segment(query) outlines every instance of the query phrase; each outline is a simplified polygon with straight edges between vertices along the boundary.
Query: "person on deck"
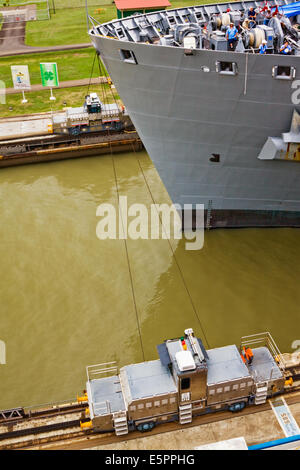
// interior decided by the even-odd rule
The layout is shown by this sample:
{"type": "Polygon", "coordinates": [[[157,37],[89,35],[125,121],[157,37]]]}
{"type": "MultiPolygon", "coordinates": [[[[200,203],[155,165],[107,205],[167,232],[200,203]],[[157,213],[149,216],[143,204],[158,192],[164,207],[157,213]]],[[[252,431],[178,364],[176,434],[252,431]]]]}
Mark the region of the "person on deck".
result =
{"type": "Polygon", "coordinates": [[[288,41],[285,41],[283,45],[281,47],[279,51],[280,54],[289,55],[291,54],[292,50],[291,46],[289,45],[288,41]]]}
{"type": "Polygon", "coordinates": [[[242,28],[246,30],[249,30],[250,29],[249,20],[250,19],[246,18],[245,19],[242,24],[242,28]]]}
{"type": "Polygon", "coordinates": [[[230,25],[226,32],[226,38],[228,42],[229,51],[230,50],[234,50],[238,37],[238,31],[236,27],[235,27],[233,23],[230,23],[230,25]]]}
{"type": "Polygon", "coordinates": [[[248,18],[250,22],[250,26],[251,28],[255,28],[256,24],[256,13],[254,9],[254,7],[250,7],[248,13],[248,18]]]}
{"type": "Polygon", "coordinates": [[[263,55],[266,54],[267,48],[267,41],[265,40],[263,40],[262,43],[259,48],[259,54],[263,55]]]}
{"type": "Polygon", "coordinates": [[[267,26],[268,26],[269,23],[271,18],[272,18],[272,13],[270,9],[268,9],[265,14],[265,18],[263,24],[267,26]]]}

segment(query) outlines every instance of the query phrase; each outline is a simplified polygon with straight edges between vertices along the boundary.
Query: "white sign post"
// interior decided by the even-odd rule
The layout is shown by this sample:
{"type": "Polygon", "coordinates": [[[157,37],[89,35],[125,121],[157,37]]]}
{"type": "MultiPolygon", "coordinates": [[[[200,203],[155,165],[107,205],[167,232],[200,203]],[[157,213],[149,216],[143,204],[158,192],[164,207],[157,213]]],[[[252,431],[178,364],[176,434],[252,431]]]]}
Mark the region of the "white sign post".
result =
{"type": "Polygon", "coordinates": [[[23,98],[22,103],[27,103],[28,101],[25,96],[25,90],[30,90],[31,88],[29,72],[28,67],[27,65],[21,65],[19,66],[11,66],[11,70],[13,83],[15,89],[18,89],[22,91],[22,94],[23,98]]]}

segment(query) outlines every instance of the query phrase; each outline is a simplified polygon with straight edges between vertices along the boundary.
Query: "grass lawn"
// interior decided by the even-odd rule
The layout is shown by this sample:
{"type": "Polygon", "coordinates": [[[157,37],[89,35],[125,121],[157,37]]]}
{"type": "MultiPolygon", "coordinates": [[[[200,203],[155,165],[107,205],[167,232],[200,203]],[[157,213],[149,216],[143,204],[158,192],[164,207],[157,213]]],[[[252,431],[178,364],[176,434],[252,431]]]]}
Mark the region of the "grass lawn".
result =
{"type": "MultiPolygon", "coordinates": [[[[85,8],[74,8],[75,5],[82,5],[84,0],[76,0],[72,1],[72,8],[67,8],[71,1],[55,0],[56,13],[51,15],[51,20],[28,22],[26,28],[26,44],[32,46],[43,46],[73,44],[86,43],[90,42],[87,32],[86,17],[85,8]]],[[[98,6],[89,6],[89,14],[101,23],[107,22],[117,17],[116,7],[111,0],[100,0],[98,6]]],[[[176,8],[188,6],[192,6],[202,4],[213,3],[213,0],[171,0],[172,8],[176,8]]],[[[50,0],[50,5],[52,5],[52,0],[50,0]]]]}
{"type": "MultiPolygon", "coordinates": [[[[92,48],[67,51],[52,52],[40,54],[24,55],[1,58],[0,65],[0,80],[4,81],[7,89],[13,86],[10,65],[28,65],[30,74],[31,84],[41,84],[40,66],[40,62],[57,62],[59,79],[61,81],[89,78],[90,76],[95,55],[95,51],[93,47],[92,48]]],[[[93,77],[99,76],[99,69],[96,58],[94,65],[93,77]]]]}
{"type": "MultiPolygon", "coordinates": [[[[59,89],[54,89],[53,93],[56,98],[55,102],[49,101],[50,94],[50,90],[44,90],[37,92],[24,92],[29,103],[21,104],[22,96],[21,91],[19,94],[9,95],[6,96],[6,104],[0,104],[0,117],[8,117],[18,115],[44,112],[62,110],[65,106],[72,107],[83,106],[85,95],[87,94],[88,86],[80,87],[59,89]],[[13,107],[12,111],[9,111],[9,107],[13,107]]],[[[104,101],[103,94],[103,87],[105,87],[107,97],[104,102],[115,102],[111,91],[108,85],[92,85],[89,91],[98,93],[100,99],[104,101]]],[[[115,98],[119,100],[119,96],[115,92],[115,98]]]]}
{"type": "MultiPolygon", "coordinates": [[[[68,9],[57,9],[55,14],[51,14],[51,19],[42,21],[33,21],[26,24],[26,44],[32,46],[41,46],[61,45],[85,43],[89,43],[90,41],[87,31],[86,13],[84,8],[72,8],[68,9]]],[[[116,10],[113,4],[96,7],[101,9],[101,13],[94,13],[95,7],[90,8],[90,14],[96,19],[101,22],[106,22],[116,17],[116,10]]]]}

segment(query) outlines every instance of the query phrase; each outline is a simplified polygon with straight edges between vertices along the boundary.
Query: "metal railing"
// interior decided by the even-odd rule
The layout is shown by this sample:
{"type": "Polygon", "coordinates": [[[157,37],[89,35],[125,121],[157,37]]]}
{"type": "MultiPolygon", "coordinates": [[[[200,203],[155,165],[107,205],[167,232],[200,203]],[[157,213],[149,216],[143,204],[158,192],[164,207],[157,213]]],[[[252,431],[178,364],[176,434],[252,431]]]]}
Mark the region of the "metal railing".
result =
{"type": "Polygon", "coordinates": [[[267,347],[269,350],[272,356],[278,365],[283,372],[285,368],[284,362],[282,360],[282,356],[280,351],[276,343],[273,338],[269,332],[263,332],[265,333],[260,333],[252,335],[241,337],[241,349],[244,347],[256,348],[261,347],[267,347]]]}
{"type": "Polygon", "coordinates": [[[55,409],[59,410],[69,406],[78,405],[77,401],[74,397],[70,399],[63,400],[47,403],[39,404],[28,406],[23,407],[24,411],[29,414],[32,412],[42,411],[44,410],[55,409]]]}
{"type": "MultiPolygon", "coordinates": [[[[118,368],[115,361],[113,362],[102,363],[88,366],[87,365],[86,370],[88,382],[99,379],[118,375],[118,368]]],[[[95,416],[111,414],[111,404],[109,400],[98,402],[92,402],[92,407],[94,417],[95,416]]]]}
{"type": "Polygon", "coordinates": [[[93,365],[87,366],[86,369],[87,377],[88,381],[105,377],[113,376],[114,375],[118,375],[118,368],[115,361],[113,362],[104,363],[93,365]]]}

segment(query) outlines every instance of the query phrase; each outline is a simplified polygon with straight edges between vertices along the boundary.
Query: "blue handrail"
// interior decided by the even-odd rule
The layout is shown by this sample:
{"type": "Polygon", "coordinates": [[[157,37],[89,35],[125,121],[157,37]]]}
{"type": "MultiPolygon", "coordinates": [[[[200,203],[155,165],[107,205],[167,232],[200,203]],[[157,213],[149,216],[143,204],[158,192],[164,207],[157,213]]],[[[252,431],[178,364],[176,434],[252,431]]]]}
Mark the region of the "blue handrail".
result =
{"type": "Polygon", "coordinates": [[[263,443],[251,446],[248,446],[248,450],[260,450],[272,447],[277,446],[291,442],[300,441],[300,434],[297,435],[288,437],[276,440],[263,443]]]}

